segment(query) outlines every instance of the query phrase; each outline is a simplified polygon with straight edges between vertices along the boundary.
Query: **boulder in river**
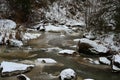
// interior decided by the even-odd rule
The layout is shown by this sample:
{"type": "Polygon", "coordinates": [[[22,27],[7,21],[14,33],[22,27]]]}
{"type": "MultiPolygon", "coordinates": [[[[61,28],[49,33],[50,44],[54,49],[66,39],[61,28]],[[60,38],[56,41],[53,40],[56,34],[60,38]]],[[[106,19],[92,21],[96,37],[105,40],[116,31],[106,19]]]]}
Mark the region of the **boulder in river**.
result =
{"type": "Polygon", "coordinates": [[[77,79],[76,72],[72,69],[69,68],[67,69],[62,70],[59,76],[60,80],[76,80],[77,79]]]}
{"type": "Polygon", "coordinates": [[[80,39],[79,38],[78,47],[77,45],[78,51],[78,52],[83,53],[90,54],[88,53],[96,54],[107,55],[109,53],[109,49],[102,44],[95,42],[95,41],[84,38],[80,39]]]}

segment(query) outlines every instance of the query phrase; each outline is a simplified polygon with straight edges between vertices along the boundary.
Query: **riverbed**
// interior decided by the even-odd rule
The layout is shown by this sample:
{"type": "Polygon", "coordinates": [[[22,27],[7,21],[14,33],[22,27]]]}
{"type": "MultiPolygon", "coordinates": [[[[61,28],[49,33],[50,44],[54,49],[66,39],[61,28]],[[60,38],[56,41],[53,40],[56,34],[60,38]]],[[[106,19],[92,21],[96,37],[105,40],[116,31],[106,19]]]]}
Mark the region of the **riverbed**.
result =
{"type": "MultiPolygon", "coordinates": [[[[21,48],[12,47],[0,46],[0,62],[2,62],[4,60],[9,61],[20,62],[26,60],[33,61],[38,58],[51,58],[57,61],[58,63],[59,64],[41,66],[38,66],[32,69],[30,72],[26,73],[25,74],[33,80],[59,80],[58,76],[61,71],[62,70],[66,68],[71,68],[75,70],[77,74],[77,80],[82,80],[86,78],[91,78],[97,80],[119,80],[120,77],[119,76],[120,74],[118,73],[112,73],[112,72],[108,66],[104,65],[91,64],[91,63],[84,61],[84,58],[91,58],[95,59],[99,56],[87,55],[80,53],[80,55],[74,56],[69,56],[71,55],[65,56],[67,55],[62,55],[58,54],[58,50],[54,50],[48,51],[48,48],[57,48],[55,47],[62,49],[69,49],[76,50],[76,48],[72,47],[70,47],[78,44],[72,41],[74,40],[72,39],[79,38],[79,36],[73,36],[69,34],[65,34],[65,36],[61,36],[61,33],[47,32],[39,32],[37,33],[41,33],[41,35],[38,39],[30,40],[26,45],[21,48]],[[51,74],[52,76],[52,77],[50,76],[51,74]]],[[[0,77],[0,80],[17,80],[16,75],[15,76],[7,77],[0,77]]]]}

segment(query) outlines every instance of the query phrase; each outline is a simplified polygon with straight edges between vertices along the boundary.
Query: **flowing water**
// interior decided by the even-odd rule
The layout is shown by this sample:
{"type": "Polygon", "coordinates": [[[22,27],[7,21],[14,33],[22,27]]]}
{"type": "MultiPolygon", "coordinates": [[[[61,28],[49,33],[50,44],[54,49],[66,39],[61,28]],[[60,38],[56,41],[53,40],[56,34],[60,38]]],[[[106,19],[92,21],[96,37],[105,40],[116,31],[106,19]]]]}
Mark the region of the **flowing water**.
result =
{"type": "MultiPolygon", "coordinates": [[[[57,61],[59,64],[47,66],[41,67],[37,67],[33,68],[33,70],[25,74],[32,79],[30,80],[60,80],[57,78],[52,79],[48,74],[53,74],[51,75],[57,76],[61,71],[62,70],[66,68],[71,68],[75,70],[77,72],[78,78],[77,80],[83,80],[85,78],[92,78],[96,80],[119,80],[120,78],[120,74],[118,73],[112,73],[110,69],[106,66],[91,64],[83,61],[83,58],[86,57],[91,57],[91,55],[85,55],[81,54],[80,56],[68,56],[60,55],[59,56],[58,51],[54,50],[50,52],[46,52],[46,48],[58,47],[64,49],[75,49],[73,48],[69,47],[77,44],[73,42],[73,39],[78,37],[80,36],[70,36],[68,35],[65,37],[60,36],[60,33],[54,33],[47,32],[43,33],[40,34],[42,34],[40,38],[38,39],[33,40],[29,41],[27,45],[20,49],[18,48],[9,47],[1,46],[0,49],[0,61],[6,60],[9,61],[15,61],[30,60],[34,60],[38,58],[51,58],[57,61]],[[31,49],[28,49],[29,48],[31,49]],[[44,72],[46,73],[43,73],[44,72]]],[[[0,80],[17,80],[15,75],[11,77],[0,77],[0,80]]],[[[96,58],[96,56],[92,56],[92,58],[96,58]]]]}

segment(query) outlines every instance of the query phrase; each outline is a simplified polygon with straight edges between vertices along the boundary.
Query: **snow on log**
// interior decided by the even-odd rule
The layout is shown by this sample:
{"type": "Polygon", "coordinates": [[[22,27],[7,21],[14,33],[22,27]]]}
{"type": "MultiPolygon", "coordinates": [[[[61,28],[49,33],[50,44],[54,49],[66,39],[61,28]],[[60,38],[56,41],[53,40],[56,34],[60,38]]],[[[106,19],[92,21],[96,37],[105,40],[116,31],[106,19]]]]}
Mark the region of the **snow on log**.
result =
{"type": "Polygon", "coordinates": [[[62,70],[59,76],[61,80],[75,80],[76,78],[76,72],[72,69],[69,68],[67,69],[62,70]]]}

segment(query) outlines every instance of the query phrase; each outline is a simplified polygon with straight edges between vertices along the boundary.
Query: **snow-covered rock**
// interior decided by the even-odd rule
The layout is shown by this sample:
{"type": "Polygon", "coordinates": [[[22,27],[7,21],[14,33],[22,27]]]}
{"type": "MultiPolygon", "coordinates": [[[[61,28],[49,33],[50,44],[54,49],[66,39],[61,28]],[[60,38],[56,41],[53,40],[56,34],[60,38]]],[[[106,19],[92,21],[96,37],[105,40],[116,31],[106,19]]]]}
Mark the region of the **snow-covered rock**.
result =
{"type": "Polygon", "coordinates": [[[102,44],[100,44],[94,41],[84,38],[81,39],[80,38],[78,43],[79,51],[83,51],[81,50],[85,51],[89,51],[96,54],[102,53],[106,53],[110,50],[102,44]]]}
{"type": "Polygon", "coordinates": [[[22,47],[23,46],[23,42],[15,39],[10,39],[9,42],[10,40],[10,45],[16,47],[22,47]]]}
{"type": "Polygon", "coordinates": [[[67,49],[59,51],[59,54],[66,54],[71,55],[77,53],[73,50],[70,50],[67,49]]]}
{"type": "Polygon", "coordinates": [[[75,80],[76,78],[76,73],[73,69],[67,68],[69,69],[65,69],[61,71],[60,75],[59,75],[61,80],[75,80]]]}
{"type": "Polygon", "coordinates": [[[8,29],[12,29],[16,28],[16,23],[14,21],[6,19],[0,19],[0,30],[1,30],[5,29],[4,30],[8,29]]]}
{"type": "Polygon", "coordinates": [[[68,27],[64,25],[60,25],[56,26],[50,24],[46,26],[45,27],[46,31],[57,32],[63,32],[61,31],[70,32],[71,31],[68,27]]]}
{"type": "Polygon", "coordinates": [[[21,74],[17,76],[17,79],[20,80],[32,80],[30,78],[23,74],[21,74]]]}
{"type": "Polygon", "coordinates": [[[43,63],[54,64],[58,62],[53,59],[49,58],[38,58],[38,59],[34,61],[37,63],[43,63]]]}
{"type": "Polygon", "coordinates": [[[41,34],[37,33],[26,33],[24,34],[22,39],[24,40],[28,40],[35,39],[39,37],[40,37],[41,34]]]}
{"type": "Polygon", "coordinates": [[[111,63],[111,62],[108,58],[104,57],[99,57],[99,62],[105,64],[110,65],[111,63]]]}
{"type": "Polygon", "coordinates": [[[20,63],[10,62],[4,61],[2,62],[1,63],[1,67],[3,67],[2,74],[3,76],[6,75],[12,74],[11,75],[20,73],[23,72],[21,73],[26,72],[30,70],[32,70],[30,69],[34,67],[34,65],[29,65],[20,63]],[[17,73],[14,73],[15,72],[17,73]]]}

